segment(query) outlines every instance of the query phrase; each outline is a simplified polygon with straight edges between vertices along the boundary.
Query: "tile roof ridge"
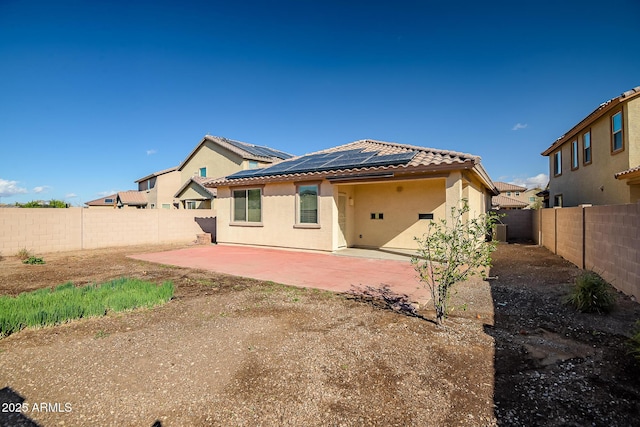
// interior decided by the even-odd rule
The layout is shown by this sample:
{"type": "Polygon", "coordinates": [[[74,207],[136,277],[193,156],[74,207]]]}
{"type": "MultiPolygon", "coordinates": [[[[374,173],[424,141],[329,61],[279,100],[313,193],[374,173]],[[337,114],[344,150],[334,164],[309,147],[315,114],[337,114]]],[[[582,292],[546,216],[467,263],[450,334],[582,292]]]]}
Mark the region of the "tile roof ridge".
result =
{"type": "Polygon", "coordinates": [[[405,148],[409,150],[415,150],[448,156],[455,157],[463,157],[467,158],[472,159],[479,162],[482,157],[468,153],[451,150],[447,150],[415,145],[410,144],[393,142],[370,139],[364,139],[355,142],[365,142],[396,147],[405,148]]]}

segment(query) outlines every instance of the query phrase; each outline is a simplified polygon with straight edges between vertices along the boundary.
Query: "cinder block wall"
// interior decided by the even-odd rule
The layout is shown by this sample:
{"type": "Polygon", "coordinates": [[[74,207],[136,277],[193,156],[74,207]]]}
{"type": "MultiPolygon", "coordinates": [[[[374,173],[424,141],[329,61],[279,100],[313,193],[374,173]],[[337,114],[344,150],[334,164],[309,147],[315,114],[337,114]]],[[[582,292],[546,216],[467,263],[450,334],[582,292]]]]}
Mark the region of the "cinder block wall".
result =
{"type": "Polygon", "coordinates": [[[507,210],[506,209],[496,211],[500,215],[505,215],[500,218],[500,220],[503,224],[507,224],[507,240],[530,240],[533,238],[532,233],[532,219],[536,211],[527,209],[528,210],[507,210]]]}
{"type": "Polygon", "coordinates": [[[541,212],[540,231],[541,229],[541,240],[539,243],[556,254],[556,218],[555,209],[551,208],[552,209],[543,209],[541,212]]]}
{"type": "MultiPolygon", "coordinates": [[[[196,235],[203,232],[195,219],[204,216],[203,211],[193,210],[132,210],[71,208],[67,209],[44,209],[0,208],[0,255],[13,255],[23,248],[39,253],[147,244],[191,242],[196,240],[196,235]]],[[[206,217],[215,216],[215,211],[207,210],[206,217]]]]}
{"type": "Polygon", "coordinates": [[[59,209],[37,208],[0,208],[0,254],[5,256],[12,255],[22,249],[35,250],[37,247],[39,252],[54,252],[79,249],[81,246],[82,208],[59,209]]]}
{"type": "Polygon", "coordinates": [[[583,207],[569,207],[571,208],[556,209],[556,253],[579,267],[583,268],[583,212],[583,207]]]}
{"type": "Polygon", "coordinates": [[[640,202],[635,204],[603,206],[595,206],[585,209],[585,265],[587,269],[593,270],[626,294],[633,295],[640,301],[640,202]]]}
{"type": "Polygon", "coordinates": [[[599,274],[619,290],[640,300],[640,201],[636,204],[547,209],[540,211],[540,221],[535,221],[534,235],[539,233],[541,237],[539,243],[558,255],[562,256],[579,267],[594,271],[599,274]],[[584,208],[584,222],[582,212],[584,208]]]}

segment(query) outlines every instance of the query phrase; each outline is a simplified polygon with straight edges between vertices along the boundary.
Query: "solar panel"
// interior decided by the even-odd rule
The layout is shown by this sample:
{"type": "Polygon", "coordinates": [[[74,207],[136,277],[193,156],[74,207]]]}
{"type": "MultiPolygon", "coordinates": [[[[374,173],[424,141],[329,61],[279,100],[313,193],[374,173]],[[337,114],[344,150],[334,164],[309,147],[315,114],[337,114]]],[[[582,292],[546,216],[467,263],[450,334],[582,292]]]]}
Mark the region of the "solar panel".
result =
{"type": "Polygon", "coordinates": [[[378,155],[378,152],[363,152],[360,150],[347,150],[342,151],[304,156],[293,160],[287,160],[265,168],[241,171],[228,176],[227,179],[237,179],[253,177],[258,177],[281,174],[288,174],[327,171],[338,169],[378,166],[383,165],[395,165],[409,162],[417,154],[414,150],[401,153],[385,155],[378,155]]]}

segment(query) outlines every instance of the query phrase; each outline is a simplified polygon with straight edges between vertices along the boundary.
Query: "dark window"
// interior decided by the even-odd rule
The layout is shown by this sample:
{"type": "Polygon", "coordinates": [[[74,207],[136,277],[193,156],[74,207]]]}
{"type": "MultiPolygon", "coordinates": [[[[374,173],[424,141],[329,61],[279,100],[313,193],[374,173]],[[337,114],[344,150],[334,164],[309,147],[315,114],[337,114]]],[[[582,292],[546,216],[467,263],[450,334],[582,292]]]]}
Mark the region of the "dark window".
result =
{"type": "Polygon", "coordinates": [[[419,220],[430,220],[434,219],[434,214],[432,213],[419,213],[418,216],[419,216],[419,220]]]}

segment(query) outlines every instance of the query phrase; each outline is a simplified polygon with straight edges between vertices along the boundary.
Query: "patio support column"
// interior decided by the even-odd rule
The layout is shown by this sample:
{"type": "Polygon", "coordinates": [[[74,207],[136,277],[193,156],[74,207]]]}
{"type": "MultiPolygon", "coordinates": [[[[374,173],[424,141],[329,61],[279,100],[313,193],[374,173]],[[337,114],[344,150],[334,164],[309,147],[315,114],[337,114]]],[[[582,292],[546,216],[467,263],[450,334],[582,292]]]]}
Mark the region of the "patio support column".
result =
{"type": "Polygon", "coordinates": [[[445,204],[446,210],[446,214],[445,212],[447,222],[451,224],[452,217],[451,213],[453,208],[457,206],[459,202],[462,198],[463,193],[462,182],[462,175],[460,171],[455,171],[450,173],[446,179],[446,200],[445,204]]]}

